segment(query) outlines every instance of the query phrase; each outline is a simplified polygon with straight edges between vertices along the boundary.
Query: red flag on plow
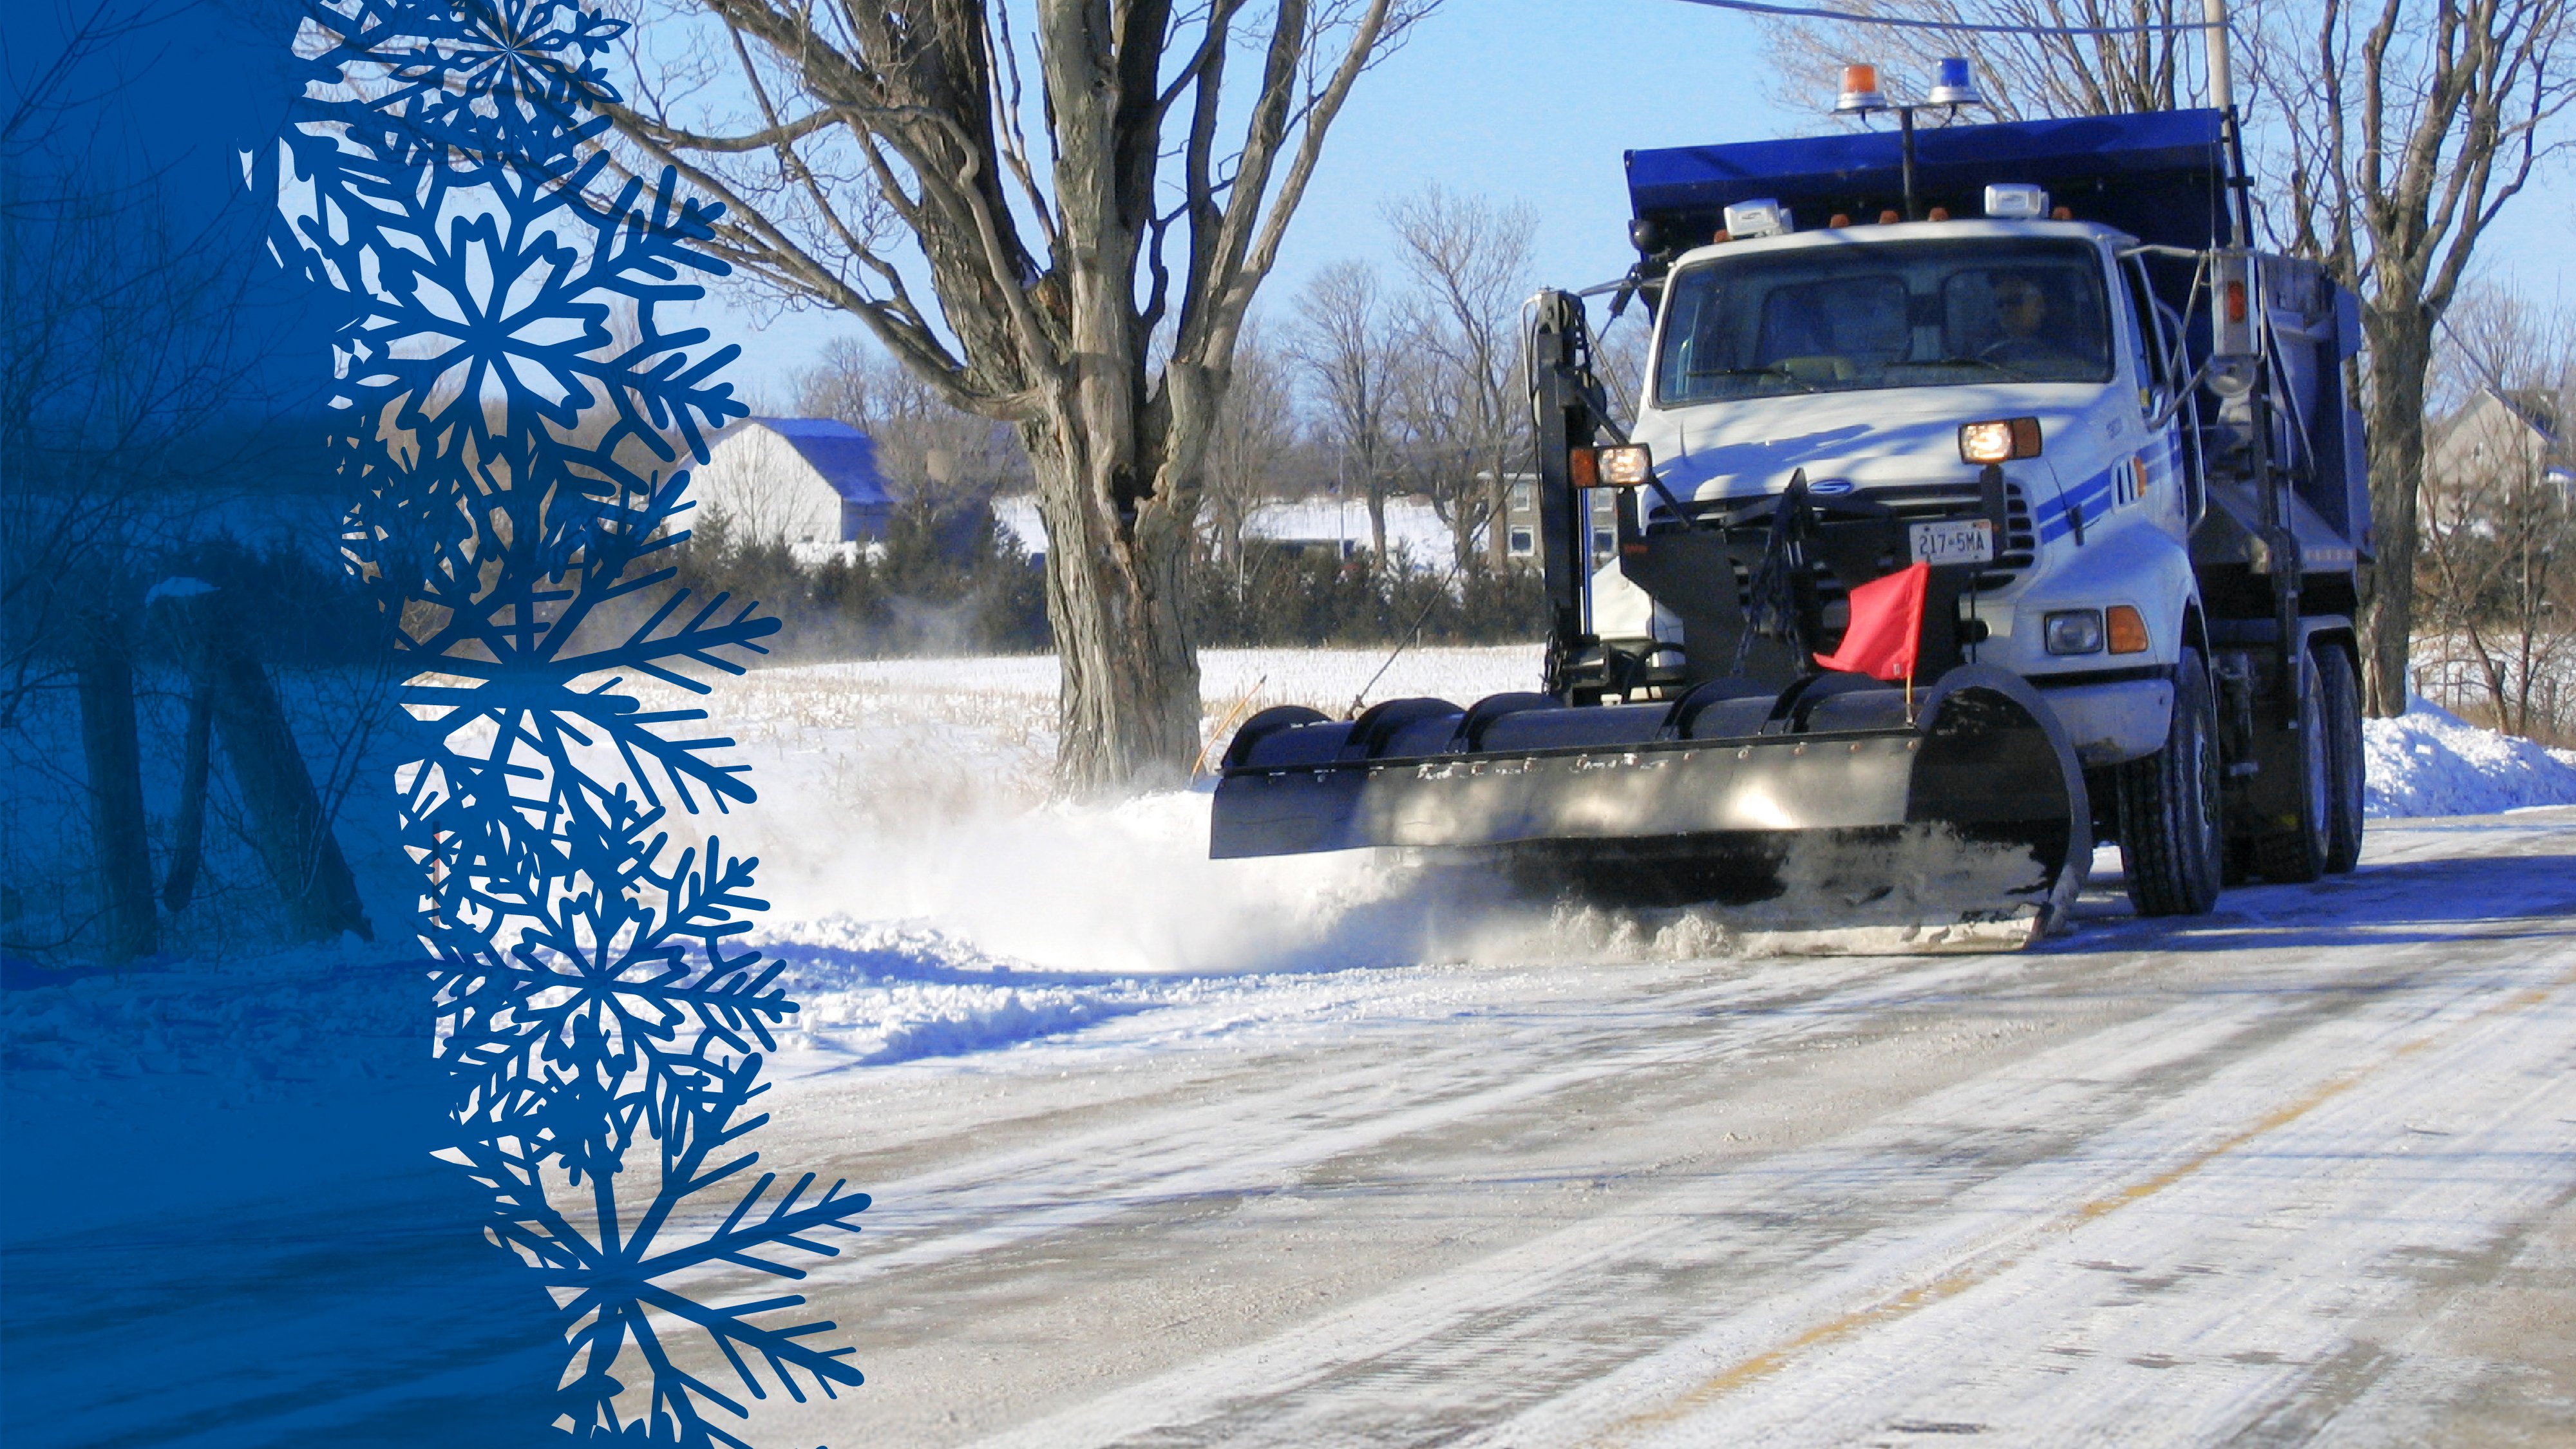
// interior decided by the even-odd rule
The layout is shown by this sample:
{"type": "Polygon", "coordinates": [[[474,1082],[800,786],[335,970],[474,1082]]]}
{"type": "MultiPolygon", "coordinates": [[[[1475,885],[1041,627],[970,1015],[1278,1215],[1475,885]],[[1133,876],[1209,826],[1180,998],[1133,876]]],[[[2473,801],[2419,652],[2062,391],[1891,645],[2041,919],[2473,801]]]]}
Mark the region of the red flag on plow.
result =
{"type": "Polygon", "coordinates": [[[1816,655],[1817,663],[1828,669],[1860,673],[1885,681],[1910,680],[1917,662],[1928,579],[1928,564],[1919,561],[1908,568],[1854,588],[1848,596],[1849,624],[1840,649],[1832,656],[1816,655]]]}

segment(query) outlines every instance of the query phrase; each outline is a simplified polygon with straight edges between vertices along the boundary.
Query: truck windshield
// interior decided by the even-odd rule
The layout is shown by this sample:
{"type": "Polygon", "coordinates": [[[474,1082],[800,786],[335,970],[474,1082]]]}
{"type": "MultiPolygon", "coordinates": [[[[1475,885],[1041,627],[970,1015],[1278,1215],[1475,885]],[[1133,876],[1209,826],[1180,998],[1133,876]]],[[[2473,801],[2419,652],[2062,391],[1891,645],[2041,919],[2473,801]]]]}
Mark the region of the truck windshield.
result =
{"type": "Polygon", "coordinates": [[[1832,244],[1726,258],[1685,268],[1670,283],[1656,381],[1657,402],[1663,406],[1796,394],[1998,382],[2106,382],[2113,376],[2104,287],[2096,250],[2082,241],[1982,240],[1832,244]]]}

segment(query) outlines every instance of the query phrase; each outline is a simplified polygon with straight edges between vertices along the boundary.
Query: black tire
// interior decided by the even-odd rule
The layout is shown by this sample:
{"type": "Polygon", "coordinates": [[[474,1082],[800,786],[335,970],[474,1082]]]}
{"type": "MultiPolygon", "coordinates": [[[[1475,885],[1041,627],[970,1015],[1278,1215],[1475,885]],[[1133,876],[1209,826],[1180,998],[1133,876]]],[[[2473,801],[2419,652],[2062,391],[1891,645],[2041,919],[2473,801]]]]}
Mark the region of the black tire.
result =
{"type": "Polygon", "coordinates": [[[2332,784],[2331,757],[2316,663],[2302,654],[2296,737],[2298,765],[2296,780],[2299,824],[2295,828],[2255,836],[2252,849],[2255,868],[2266,880],[2282,883],[2310,883],[2325,875],[2330,848],[2332,784]]]}
{"type": "Polygon", "coordinates": [[[2218,899],[2224,855],[2221,813],[2221,776],[2213,694],[2199,651],[2185,647],[2176,666],[2173,707],[2165,746],[2154,755],[2115,768],[2122,854],[2128,893],[2137,913],[2148,916],[2206,914],[2218,899]]]}
{"type": "Polygon", "coordinates": [[[2328,640],[2317,647],[2314,658],[2318,669],[2330,791],[2326,872],[2337,874],[2350,872],[2357,866],[2363,842],[2366,795],[2364,736],[2357,675],[2351,655],[2341,643],[2328,640]]]}

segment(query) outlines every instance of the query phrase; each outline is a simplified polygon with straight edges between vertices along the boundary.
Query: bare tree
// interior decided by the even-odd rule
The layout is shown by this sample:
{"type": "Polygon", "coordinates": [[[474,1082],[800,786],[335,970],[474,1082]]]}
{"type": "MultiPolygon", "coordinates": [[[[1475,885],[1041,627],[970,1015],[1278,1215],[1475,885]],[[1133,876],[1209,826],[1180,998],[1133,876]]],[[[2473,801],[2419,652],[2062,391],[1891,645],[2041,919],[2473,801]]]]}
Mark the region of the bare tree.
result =
{"type": "Polygon", "coordinates": [[[2576,319],[2542,314],[2517,298],[2485,293],[2465,300],[2451,314],[2435,372],[2455,403],[2432,433],[2422,489],[2418,592],[2420,619],[2435,657],[2460,658],[2475,671],[2499,728],[2561,744],[2576,725],[2568,716],[2576,706],[2576,507],[2571,507],[2567,431],[2576,402],[2576,319]]]}
{"type": "MultiPolygon", "coordinates": [[[[2201,46],[2197,30],[2164,28],[2201,19],[2201,0],[1852,0],[1836,7],[1853,13],[1956,24],[2015,25],[2047,30],[2154,26],[2146,33],[2101,35],[1962,33],[1882,26],[1855,26],[1805,20],[1772,20],[1764,25],[1771,100],[1789,110],[1823,111],[1840,65],[1858,60],[1881,63],[1883,83],[1919,99],[1942,57],[1974,53],[1985,98],[2004,119],[2171,110],[2187,95],[2187,68],[2201,46]]],[[[2239,21],[2250,28],[2263,23],[2262,5],[2238,6],[2239,21]]]]}
{"type": "Polygon", "coordinates": [[[1527,409],[1516,401],[1519,302],[1526,295],[1536,214],[1524,203],[1498,208],[1479,198],[1454,196],[1433,183],[1390,207],[1386,216],[1414,286],[1405,333],[1411,348],[1413,433],[1428,492],[1451,526],[1465,564],[1469,538],[1481,528],[1489,561],[1499,571],[1508,561],[1507,538],[1498,521],[1504,516],[1510,471],[1521,457],[1527,409]]]}
{"type": "Polygon", "coordinates": [[[1608,319],[1595,339],[1596,368],[1603,380],[1612,412],[1624,424],[1633,424],[1642,406],[1648,389],[1652,322],[1640,307],[1608,319]]]}
{"type": "Polygon", "coordinates": [[[669,164],[729,206],[714,245],[773,289],[856,315],[879,343],[957,406],[1014,424],[1029,452],[1047,529],[1047,604],[1061,656],[1059,787],[1082,792],[1180,772],[1196,751],[1200,701],[1184,589],[1207,460],[1244,318],[1313,175],[1327,131],[1357,80],[1435,0],[1034,0],[895,0],[879,4],[695,0],[696,33],[659,25],[636,31],[631,104],[608,110],[634,159],[669,164]],[[1249,91],[1228,91],[1229,66],[1249,56],[1249,91]],[[1011,31],[1015,16],[1034,16],[1028,45],[1011,31]],[[706,55],[735,73],[720,87],[706,55]]]}
{"type": "Polygon", "coordinates": [[[1355,481],[1363,490],[1370,518],[1373,569],[1383,569],[1387,562],[1386,504],[1392,482],[1389,455],[1397,347],[1375,269],[1366,262],[1346,259],[1319,270],[1300,293],[1290,351],[1321,403],[1322,423],[1337,452],[1345,485],[1355,481]]]}
{"type": "Polygon", "coordinates": [[[1289,457],[1296,445],[1297,421],[1285,361],[1257,327],[1248,327],[1237,346],[1233,379],[1220,410],[1217,429],[1210,443],[1206,471],[1207,525],[1218,561],[1234,572],[1238,594],[1245,588],[1246,537],[1253,513],[1284,490],[1289,457]]]}
{"type": "MultiPolygon", "coordinates": [[[[267,207],[236,165],[166,109],[172,57],[195,54],[215,20],[176,0],[83,0],[14,8],[0,55],[0,744],[17,764],[0,851],[12,915],[32,889],[58,906],[44,941],[13,927],[9,945],[38,954],[66,948],[126,957],[169,945],[155,916],[150,831],[140,764],[154,741],[139,732],[138,700],[157,690],[149,672],[138,670],[146,586],[184,550],[222,527],[228,506],[313,463],[296,439],[319,428],[275,425],[317,399],[280,377],[298,322],[244,265],[266,227],[267,207]],[[64,692],[76,695],[82,749],[66,752],[56,731],[64,692]],[[53,824],[88,817],[89,860],[53,824]]],[[[367,720],[349,719],[342,738],[365,733],[367,720]]]]}
{"type": "Polygon", "coordinates": [[[173,546],[208,498],[256,474],[276,439],[253,425],[268,344],[245,302],[247,282],[216,241],[238,214],[190,222],[165,198],[160,180],[111,148],[81,147],[46,156],[9,146],[0,156],[0,475],[0,725],[65,661],[56,644],[70,636],[72,619],[103,607],[108,581],[132,567],[135,555],[173,546]],[[170,507],[170,497],[185,491],[196,507],[170,507]]]}
{"type": "Polygon", "coordinates": [[[2252,39],[2252,67],[2278,96],[2288,212],[2275,222],[2293,248],[2318,259],[2363,296],[2367,347],[2362,378],[2378,561],[2363,616],[2366,703],[2375,715],[2402,714],[2407,698],[2427,384],[2437,326],[2467,276],[2477,247],[2507,205],[2567,138],[2556,125],[2576,91],[2564,65],[2571,29],[2567,0],[2381,0],[2374,13],[2334,0],[2320,0],[2295,27],[2284,16],[2252,39]]]}

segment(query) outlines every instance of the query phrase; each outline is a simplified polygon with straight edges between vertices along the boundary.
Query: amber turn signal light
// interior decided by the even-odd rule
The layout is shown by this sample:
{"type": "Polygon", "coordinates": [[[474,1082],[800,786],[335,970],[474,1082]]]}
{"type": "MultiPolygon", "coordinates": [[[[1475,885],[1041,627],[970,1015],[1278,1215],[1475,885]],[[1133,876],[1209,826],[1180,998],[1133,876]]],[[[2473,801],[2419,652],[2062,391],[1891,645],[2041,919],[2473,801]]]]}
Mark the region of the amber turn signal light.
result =
{"type": "Polygon", "coordinates": [[[2140,611],[2131,605],[2112,605],[2106,611],[2106,631],[2108,652],[2114,655],[2144,653],[2149,647],[2148,631],[2140,611]]]}
{"type": "Polygon", "coordinates": [[[2042,449],[2041,427],[2038,418],[2025,417],[2006,420],[1979,422],[1962,425],[1959,432],[1959,449],[1963,460],[1973,464],[1988,464],[2040,456],[2042,449]]]}

